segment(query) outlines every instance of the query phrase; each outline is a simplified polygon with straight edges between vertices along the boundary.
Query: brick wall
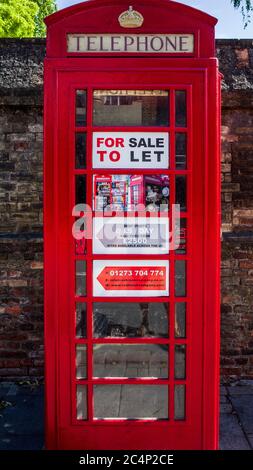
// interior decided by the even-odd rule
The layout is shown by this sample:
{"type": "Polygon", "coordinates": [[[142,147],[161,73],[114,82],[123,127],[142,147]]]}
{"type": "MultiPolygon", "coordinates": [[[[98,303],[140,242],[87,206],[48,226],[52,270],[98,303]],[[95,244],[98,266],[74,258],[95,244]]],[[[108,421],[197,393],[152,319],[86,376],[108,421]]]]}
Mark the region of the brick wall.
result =
{"type": "MultiPolygon", "coordinates": [[[[43,376],[43,276],[42,199],[42,124],[43,102],[43,60],[45,53],[45,40],[30,40],[0,39],[0,370],[0,378],[7,380],[43,376]]],[[[224,76],[222,91],[222,203],[223,223],[222,262],[221,369],[224,380],[233,377],[253,378],[253,188],[253,40],[217,40],[217,54],[220,60],[220,68],[224,76]]]]}
{"type": "Polygon", "coordinates": [[[43,227],[42,212],[42,174],[43,63],[45,52],[45,40],[0,40],[0,376],[4,379],[18,379],[25,377],[43,377],[43,246],[42,231],[43,227]]]}
{"type": "Polygon", "coordinates": [[[239,377],[253,378],[253,40],[218,40],[217,45],[217,52],[220,62],[220,68],[224,76],[222,91],[222,227],[223,231],[222,254],[222,276],[221,293],[222,297],[221,314],[221,372],[225,379],[232,376],[239,377]]]}

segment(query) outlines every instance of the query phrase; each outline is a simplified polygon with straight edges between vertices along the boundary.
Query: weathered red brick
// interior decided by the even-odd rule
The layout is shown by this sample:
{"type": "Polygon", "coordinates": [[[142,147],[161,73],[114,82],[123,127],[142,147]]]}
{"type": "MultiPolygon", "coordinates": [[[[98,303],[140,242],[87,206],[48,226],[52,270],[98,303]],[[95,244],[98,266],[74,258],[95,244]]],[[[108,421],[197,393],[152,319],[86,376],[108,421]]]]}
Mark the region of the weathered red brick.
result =
{"type": "Polygon", "coordinates": [[[7,306],[5,309],[5,313],[17,315],[19,315],[22,311],[21,307],[18,305],[14,305],[12,306],[7,306]]]}

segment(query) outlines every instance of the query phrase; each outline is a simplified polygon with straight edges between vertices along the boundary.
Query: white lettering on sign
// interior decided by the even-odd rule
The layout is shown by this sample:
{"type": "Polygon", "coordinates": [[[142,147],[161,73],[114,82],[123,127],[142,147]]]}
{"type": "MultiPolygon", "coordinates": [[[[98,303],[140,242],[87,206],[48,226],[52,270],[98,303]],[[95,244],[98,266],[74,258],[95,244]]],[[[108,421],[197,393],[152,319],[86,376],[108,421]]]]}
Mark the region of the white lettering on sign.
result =
{"type": "Polygon", "coordinates": [[[126,34],[112,35],[114,34],[67,34],[67,51],[70,53],[122,53],[164,53],[181,54],[194,52],[194,34],[149,34],[145,35],[141,34],[136,35],[126,34]]]}
{"type": "Polygon", "coordinates": [[[107,132],[93,132],[93,168],[151,168],[168,169],[169,165],[169,134],[165,132],[155,133],[157,132],[149,132],[145,133],[139,132],[107,132]]]}
{"type": "Polygon", "coordinates": [[[109,90],[105,89],[107,90],[94,90],[93,95],[95,98],[97,97],[120,96],[135,96],[139,97],[142,96],[149,97],[160,96],[164,96],[168,97],[168,91],[162,90],[129,90],[131,89],[125,90],[118,90],[120,89],[114,90],[109,90]]]}

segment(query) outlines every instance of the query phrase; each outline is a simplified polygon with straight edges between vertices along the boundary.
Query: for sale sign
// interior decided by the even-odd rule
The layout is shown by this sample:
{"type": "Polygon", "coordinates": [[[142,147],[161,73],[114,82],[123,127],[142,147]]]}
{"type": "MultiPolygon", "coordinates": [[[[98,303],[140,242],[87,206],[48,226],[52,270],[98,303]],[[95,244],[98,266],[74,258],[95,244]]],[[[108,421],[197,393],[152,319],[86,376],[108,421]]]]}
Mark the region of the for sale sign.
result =
{"type": "Polygon", "coordinates": [[[93,296],[111,297],[132,296],[140,297],[151,296],[169,296],[169,261],[163,260],[121,260],[97,260],[93,262],[93,296]]]}
{"type": "Polygon", "coordinates": [[[145,169],[149,168],[168,169],[169,165],[169,134],[165,132],[149,132],[145,133],[139,132],[93,132],[93,168],[119,168],[123,169],[132,168],[145,169]]]}
{"type": "Polygon", "coordinates": [[[132,217],[114,217],[110,218],[96,217],[93,220],[93,254],[169,254],[169,222],[168,218],[159,217],[149,217],[151,218],[140,217],[136,218],[132,217]]]}

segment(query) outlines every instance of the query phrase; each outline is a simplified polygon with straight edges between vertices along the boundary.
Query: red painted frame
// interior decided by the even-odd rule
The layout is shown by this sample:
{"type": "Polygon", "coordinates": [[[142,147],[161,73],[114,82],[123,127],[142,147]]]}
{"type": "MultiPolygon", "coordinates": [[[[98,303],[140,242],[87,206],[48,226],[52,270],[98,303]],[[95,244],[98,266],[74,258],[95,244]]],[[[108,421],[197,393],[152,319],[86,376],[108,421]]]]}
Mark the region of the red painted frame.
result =
{"type": "MultiPolygon", "coordinates": [[[[46,446],[50,449],[216,449],[218,445],[218,412],[219,392],[218,381],[219,359],[219,255],[220,200],[219,165],[220,86],[216,59],[206,58],[207,48],[206,44],[204,58],[129,58],[63,58],[67,51],[62,49],[58,59],[53,58],[56,45],[55,35],[59,33],[58,25],[61,24],[59,43],[63,48],[64,24],[72,33],[72,15],[83,14],[96,4],[109,8],[109,2],[102,0],[66,9],[64,21],[60,12],[48,19],[49,31],[48,57],[45,62],[45,181],[44,211],[45,221],[45,330],[46,374],[46,446]],[[87,297],[88,339],[75,341],[73,316],[68,313],[74,311],[74,259],[87,259],[87,292],[92,293],[92,259],[104,259],[105,255],[92,255],[92,240],[87,240],[87,254],[83,256],[74,256],[74,241],[71,235],[74,188],[74,131],[85,130],[74,126],[74,89],[88,89],[87,127],[87,170],[75,170],[75,174],[87,174],[87,203],[92,203],[92,178],[88,176],[99,171],[91,168],[92,92],[94,88],[153,89],[188,89],[188,105],[188,152],[190,165],[186,171],[176,171],[177,174],[187,174],[191,179],[188,191],[187,229],[189,234],[187,256],[177,254],[145,256],[110,255],[109,259],[170,259],[170,298],[145,298],[147,302],[170,302],[170,339],[164,340],[153,338],[141,339],[143,343],[170,343],[170,379],[110,379],[109,383],[141,383],[160,384],[187,383],[186,422],[173,422],[173,386],[170,398],[169,421],[131,421],[117,420],[80,422],[75,419],[74,390],[75,385],[74,346],[75,342],[88,344],[88,379],[80,382],[88,384],[88,417],[92,412],[91,392],[93,383],[105,383],[109,379],[92,379],[92,329],[91,314],[92,302],[98,300],[107,302],[113,299],[87,297]],[[174,326],[173,308],[175,301],[186,301],[188,305],[187,331],[189,335],[185,341],[173,338],[174,326]],[[188,260],[188,275],[187,298],[174,298],[174,261],[178,259],[188,260]],[[187,344],[187,380],[174,380],[174,344],[187,344]]],[[[214,20],[185,6],[179,6],[182,11],[189,13],[195,35],[207,34],[210,55],[214,20]]],[[[132,343],[141,341],[132,339],[97,339],[94,343],[132,343]]],[[[119,173],[143,174],[143,170],[102,170],[102,174],[119,173]]],[[[158,5],[170,14],[175,12],[175,2],[169,4],[162,0],[158,5]]],[[[120,13],[128,3],[115,1],[110,10],[112,15],[117,14],[120,2],[120,13]]],[[[173,157],[175,122],[170,122],[171,139],[170,148],[173,157]]],[[[142,2],[137,2],[134,8],[141,10],[146,18],[151,21],[150,12],[146,13],[142,2]]],[[[178,15],[173,25],[173,32],[180,31],[178,15]]],[[[146,170],[147,174],[164,174],[165,170],[146,170]]],[[[139,298],[118,298],[114,301],[131,302],[139,298]]],[[[175,161],[172,157],[171,169],[165,173],[172,176],[175,161]]],[[[92,29],[100,34],[102,27],[97,23],[92,29]]],[[[175,193],[174,178],[170,179],[173,198],[175,193]]],[[[174,115],[173,91],[171,95],[171,114],[174,115]]],[[[153,11],[158,2],[149,1],[153,11]]]]}

